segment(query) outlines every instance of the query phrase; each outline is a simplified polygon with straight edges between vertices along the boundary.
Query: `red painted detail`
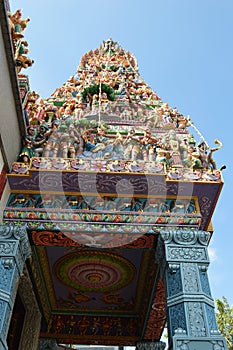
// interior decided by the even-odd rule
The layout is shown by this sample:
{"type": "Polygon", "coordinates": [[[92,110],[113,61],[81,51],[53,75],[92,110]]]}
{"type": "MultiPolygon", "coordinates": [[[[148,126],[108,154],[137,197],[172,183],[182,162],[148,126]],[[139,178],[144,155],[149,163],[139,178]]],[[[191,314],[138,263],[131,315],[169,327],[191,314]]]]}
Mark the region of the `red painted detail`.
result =
{"type": "Polygon", "coordinates": [[[7,177],[6,176],[6,170],[4,166],[3,167],[0,174],[0,199],[1,199],[4,189],[5,189],[7,177]]]}

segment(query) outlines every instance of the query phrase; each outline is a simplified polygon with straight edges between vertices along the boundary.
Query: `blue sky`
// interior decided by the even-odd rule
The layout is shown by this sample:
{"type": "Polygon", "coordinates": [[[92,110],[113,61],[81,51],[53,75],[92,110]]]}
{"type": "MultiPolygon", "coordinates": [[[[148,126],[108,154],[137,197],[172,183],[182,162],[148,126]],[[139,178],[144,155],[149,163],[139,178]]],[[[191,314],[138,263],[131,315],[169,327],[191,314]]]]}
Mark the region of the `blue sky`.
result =
{"type": "Polygon", "coordinates": [[[37,91],[41,97],[48,97],[56,88],[61,86],[75,72],[82,54],[98,47],[102,41],[110,37],[124,48],[134,54],[138,61],[140,74],[158,95],[172,107],[176,106],[182,114],[188,115],[203,135],[210,146],[214,146],[214,139],[218,138],[223,144],[223,149],[213,154],[218,166],[226,164],[227,168],[223,174],[225,183],[213,216],[214,233],[210,247],[211,263],[209,270],[209,277],[213,298],[221,298],[226,296],[230,304],[233,304],[233,285],[232,274],[233,252],[233,234],[231,226],[233,191],[232,179],[233,163],[232,159],[233,115],[232,107],[233,93],[233,46],[232,42],[233,32],[233,0],[126,0],[110,1],[102,0],[90,0],[86,2],[79,0],[42,0],[38,1],[24,0],[10,0],[11,12],[21,8],[25,19],[28,15],[31,19],[25,32],[25,38],[29,44],[29,57],[35,61],[34,65],[25,72],[30,78],[31,89],[37,91]]]}

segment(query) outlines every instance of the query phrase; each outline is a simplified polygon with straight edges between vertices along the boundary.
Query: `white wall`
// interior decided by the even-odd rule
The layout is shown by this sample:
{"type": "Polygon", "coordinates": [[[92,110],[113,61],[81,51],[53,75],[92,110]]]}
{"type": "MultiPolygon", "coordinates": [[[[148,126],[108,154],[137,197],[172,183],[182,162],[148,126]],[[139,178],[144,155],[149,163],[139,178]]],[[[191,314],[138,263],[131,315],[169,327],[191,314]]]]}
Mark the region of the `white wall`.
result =
{"type": "Polygon", "coordinates": [[[7,160],[9,168],[14,160],[15,162],[21,147],[21,139],[14,98],[9,72],[5,51],[1,28],[0,26],[0,132],[3,143],[4,150],[7,160]]]}
{"type": "MultiPolygon", "coordinates": [[[[8,199],[10,193],[10,189],[7,181],[2,195],[2,196],[0,200],[0,225],[2,222],[2,217],[3,211],[6,205],[6,203],[8,199]]],[[[4,164],[2,154],[0,149],[0,173],[1,173],[4,166],[4,164]]]]}

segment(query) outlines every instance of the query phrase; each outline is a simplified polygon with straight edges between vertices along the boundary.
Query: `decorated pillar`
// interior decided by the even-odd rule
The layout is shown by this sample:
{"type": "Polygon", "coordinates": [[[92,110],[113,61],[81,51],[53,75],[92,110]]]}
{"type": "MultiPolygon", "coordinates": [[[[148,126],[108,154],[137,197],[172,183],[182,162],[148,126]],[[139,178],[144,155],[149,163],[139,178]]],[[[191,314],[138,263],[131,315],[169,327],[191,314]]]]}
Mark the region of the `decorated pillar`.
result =
{"type": "Polygon", "coordinates": [[[161,341],[141,341],[136,344],[136,350],[164,350],[167,344],[161,341]]]}
{"type": "Polygon", "coordinates": [[[214,306],[214,301],[211,295],[207,272],[209,261],[207,247],[210,236],[208,232],[191,229],[168,229],[160,232],[157,254],[161,269],[162,276],[166,285],[169,345],[169,349],[178,350],[223,350],[227,348],[225,339],[220,334],[217,327],[214,306]]]}
{"type": "Polygon", "coordinates": [[[23,270],[25,260],[30,257],[31,253],[30,245],[28,239],[26,229],[19,227],[0,225],[0,295],[0,350],[8,350],[6,340],[9,326],[17,289],[18,282],[23,270]]]}
{"type": "Polygon", "coordinates": [[[22,331],[20,339],[19,350],[23,350],[28,349],[33,350],[37,350],[38,344],[39,335],[41,326],[41,314],[35,295],[28,271],[25,265],[23,272],[23,276],[20,279],[19,283],[18,292],[23,303],[26,311],[25,317],[24,319],[22,331]]]}
{"type": "Polygon", "coordinates": [[[54,339],[41,338],[40,340],[39,338],[38,349],[39,350],[57,350],[58,348],[56,340],[54,339]]]}

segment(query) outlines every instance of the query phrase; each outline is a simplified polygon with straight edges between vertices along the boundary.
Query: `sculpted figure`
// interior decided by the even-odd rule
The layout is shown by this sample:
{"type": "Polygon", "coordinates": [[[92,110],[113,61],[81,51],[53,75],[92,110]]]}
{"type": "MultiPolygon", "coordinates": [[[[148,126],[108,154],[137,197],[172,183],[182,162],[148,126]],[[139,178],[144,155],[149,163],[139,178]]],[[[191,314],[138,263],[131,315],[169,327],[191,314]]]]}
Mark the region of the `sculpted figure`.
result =
{"type": "Polygon", "coordinates": [[[144,208],[144,211],[153,212],[158,212],[159,210],[159,204],[160,204],[158,200],[155,198],[148,198],[144,208]]]}
{"type": "Polygon", "coordinates": [[[170,206],[171,204],[170,210],[171,208],[171,212],[176,213],[184,213],[185,211],[185,205],[183,201],[179,199],[175,199],[177,200],[172,200],[170,206]]]}
{"type": "Polygon", "coordinates": [[[126,138],[123,142],[123,146],[125,146],[124,157],[126,159],[136,160],[140,152],[140,140],[135,135],[135,130],[133,129],[131,129],[128,134],[126,138]]]}
{"type": "Polygon", "coordinates": [[[37,157],[42,156],[45,144],[51,132],[49,128],[46,124],[42,124],[39,128],[39,132],[36,134],[35,139],[33,144],[34,146],[35,156],[37,157]]]}
{"type": "Polygon", "coordinates": [[[69,158],[67,157],[74,158],[75,158],[76,149],[80,143],[80,140],[81,136],[77,130],[75,128],[73,124],[70,124],[67,132],[62,135],[61,138],[62,157],[65,158],[69,158]]]}
{"type": "Polygon", "coordinates": [[[18,161],[20,162],[21,161],[26,164],[29,163],[30,159],[30,158],[34,156],[34,150],[33,148],[34,144],[34,140],[35,136],[34,133],[34,129],[32,126],[28,126],[27,131],[28,132],[26,136],[24,137],[23,142],[23,147],[18,157],[18,161]]]}
{"type": "Polygon", "coordinates": [[[27,68],[31,66],[35,62],[27,57],[28,56],[23,55],[19,55],[19,56],[16,61],[17,70],[18,74],[20,72],[22,68],[27,68]]]}
{"type": "Polygon", "coordinates": [[[214,152],[222,148],[222,143],[217,139],[215,139],[214,143],[219,146],[214,148],[209,148],[206,143],[205,141],[201,142],[198,146],[198,153],[201,161],[202,161],[204,169],[205,168],[211,168],[212,170],[216,169],[216,163],[213,159],[212,156],[213,152],[214,152]]]}
{"type": "Polygon", "coordinates": [[[151,128],[154,128],[159,126],[159,122],[160,118],[158,112],[156,108],[154,108],[154,109],[150,111],[148,116],[147,119],[147,126],[151,128]]]}
{"type": "Polygon", "coordinates": [[[177,128],[180,129],[184,129],[188,126],[190,125],[190,119],[189,117],[185,117],[181,114],[180,114],[176,116],[178,117],[176,119],[177,123],[177,128]]]}
{"type": "Polygon", "coordinates": [[[168,160],[170,156],[170,155],[169,151],[165,150],[161,148],[158,148],[157,151],[156,162],[167,164],[168,160]]]}
{"type": "Polygon", "coordinates": [[[105,158],[103,159],[109,158],[112,154],[114,146],[112,140],[107,137],[103,128],[98,126],[97,130],[97,134],[93,137],[93,142],[87,141],[85,145],[85,149],[84,154],[83,152],[84,157],[97,158],[105,158]]]}
{"type": "Polygon", "coordinates": [[[9,16],[10,26],[12,28],[12,32],[11,32],[13,39],[19,39],[23,37],[23,32],[26,28],[27,24],[30,20],[30,19],[28,16],[26,19],[22,19],[22,10],[20,9],[18,9],[15,13],[11,15],[12,14],[7,15],[9,16]]]}
{"type": "Polygon", "coordinates": [[[192,198],[191,200],[188,200],[185,208],[185,212],[190,214],[191,212],[191,214],[196,213],[196,207],[195,202],[192,198]]]}
{"type": "Polygon", "coordinates": [[[52,156],[53,158],[57,156],[60,145],[60,140],[61,134],[58,130],[59,125],[59,121],[57,120],[53,122],[52,127],[51,135],[50,136],[44,150],[44,157],[47,157],[52,156]]]}
{"type": "Polygon", "coordinates": [[[144,137],[140,140],[142,147],[142,152],[143,160],[146,161],[154,161],[155,155],[155,150],[158,144],[158,140],[154,137],[151,134],[150,128],[149,130],[148,127],[145,131],[144,137]]]}

